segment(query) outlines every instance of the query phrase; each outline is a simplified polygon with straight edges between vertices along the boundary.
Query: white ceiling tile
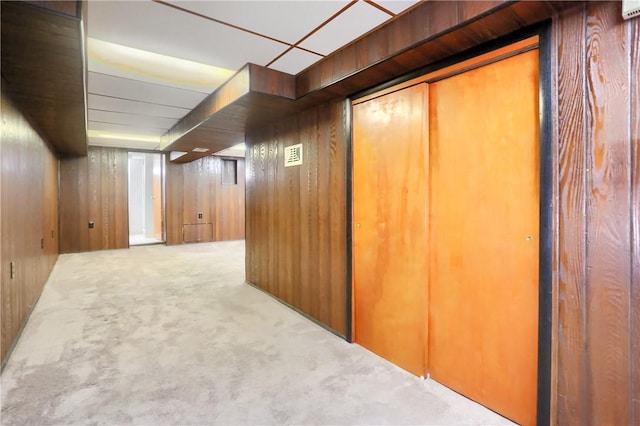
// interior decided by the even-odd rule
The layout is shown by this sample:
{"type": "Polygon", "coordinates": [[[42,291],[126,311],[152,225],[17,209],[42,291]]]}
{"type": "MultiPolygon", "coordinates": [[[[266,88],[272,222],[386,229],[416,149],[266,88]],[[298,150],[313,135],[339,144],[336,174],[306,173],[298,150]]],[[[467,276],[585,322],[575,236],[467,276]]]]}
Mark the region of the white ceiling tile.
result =
{"type": "Polygon", "coordinates": [[[122,134],[131,135],[150,136],[159,137],[165,134],[167,129],[159,128],[152,128],[135,125],[116,124],[99,122],[92,121],[88,121],[88,130],[91,131],[107,132],[110,134],[122,134]]]}
{"type": "Polygon", "coordinates": [[[269,67],[273,69],[294,75],[297,74],[319,60],[323,58],[322,56],[316,55],[300,49],[294,48],[276,61],[269,67]]]}
{"type": "Polygon", "coordinates": [[[375,0],[373,1],[388,10],[396,14],[400,13],[412,6],[421,1],[422,0],[375,0]]]}
{"type": "Polygon", "coordinates": [[[118,112],[151,116],[165,117],[166,118],[180,119],[190,111],[190,108],[183,108],[160,105],[138,101],[134,101],[90,94],[88,96],[88,103],[89,107],[98,110],[118,112]]]}
{"type": "Polygon", "coordinates": [[[88,3],[88,35],[93,38],[147,51],[203,63],[210,65],[236,70],[248,62],[264,65],[284,51],[287,45],[270,40],[239,30],[151,1],[93,1],[88,3]]]}
{"type": "Polygon", "coordinates": [[[147,149],[151,150],[158,149],[160,145],[160,142],[150,141],[140,141],[128,139],[100,138],[93,137],[89,136],[88,139],[88,145],[95,146],[100,146],[121,148],[136,149],[147,149]]]}
{"type": "Polygon", "coordinates": [[[87,39],[87,47],[88,71],[106,74],[201,92],[209,94],[232,76],[236,70],[231,70],[176,58],[91,38],[87,39]]]}
{"type": "Polygon", "coordinates": [[[337,0],[277,1],[269,0],[267,1],[170,1],[178,6],[276,39],[292,44],[297,42],[308,33],[328,19],[349,3],[345,0],[337,0]]]}
{"type": "MultiPolygon", "coordinates": [[[[88,74],[88,92],[91,94],[102,95],[106,95],[119,98],[142,101],[164,105],[188,108],[192,108],[208,95],[200,92],[183,90],[172,87],[155,84],[90,72],[88,74]]],[[[88,107],[94,107],[90,103],[88,107]]]]}
{"type": "Polygon", "coordinates": [[[89,121],[137,126],[152,128],[170,129],[178,120],[168,118],[139,115],[117,112],[104,111],[89,109],[88,112],[88,119],[89,121]]]}
{"type": "Polygon", "coordinates": [[[376,27],[386,21],[390,16],[378,9],[364,2],[359,1],[302,43],[299,46],[325,55],[329,54],[376,27]]]}

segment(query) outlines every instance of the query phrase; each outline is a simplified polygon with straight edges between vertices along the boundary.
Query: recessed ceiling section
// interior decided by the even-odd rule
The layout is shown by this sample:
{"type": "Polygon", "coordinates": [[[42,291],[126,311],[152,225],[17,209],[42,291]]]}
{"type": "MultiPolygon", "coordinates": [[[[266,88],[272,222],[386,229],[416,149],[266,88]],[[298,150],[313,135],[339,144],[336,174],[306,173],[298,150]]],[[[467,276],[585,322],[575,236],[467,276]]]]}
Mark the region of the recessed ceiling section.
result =
{"type": "Polygon", "coordinates": [[[191,109],[207,96],[207,94],[200,92],[186,90],[157,84],[92,72],[88,72],[88,90],[89,94],[102,95],[106,95],[117,98],[140,101],[162,105],[187,108],[191,109]]]}
{"type": "Polygon", "coordinates": [[[270,68],[290,74],[295,75],[308,67],[323,58],[323,56],[318,55],[296,48],[294,48],[288,52],[268,67],[270,68]]]}
{"type": "Polygon", "coordinates": [[[132,114],[118,112],[104,111],[89,109],[88,112],[88,120],[91,122],[97,122],[110,123],[150,128],[169,129],[177,121],[176,119],[132,114]]]}
{"type": "Polygon", "coordinates": [[[91,109],[105,111],[118,112],[141,115],[163,117],[168,118],[179,119],[191,110],[191,108],[179,107],[170,106],[131,100],[91,94],[88,94],[88,104],[91,109]]]}
{"type": "Polygon", "coordinates": [[[95,39],[89,37],[87,46],[88,60],[88,69],[92,72],[170,86],[187,90],[196,91],[208,94],[232,76],[235,70],[226,69],[146,51],[95,39]]]}
{"type": "Polygon", "coordinates": [[[136,1],[124,2],[96,1],[88,5],[89,24],[88,35],[93,38],[151,52],[234,70],[238,69],[248,62],[264,65],[287,49],[287,45],[206,19],[174,8],[168,5],[150,1],[136,1]]]}
{"type": "Polygon", "coordinates": [[[86,4],[87,17],[88,113],[89,144],[150,149],[166,149],[177,137],[182,145],[173,148],[189,152],[189,158],[198,153],[189,150],[199,147],[209,148],[212,152],[243,142],[243,130],[249,121],[271,116],[274,103],[285,112],[295,96],[294,77],[323,58],[416,4],[418,0],[383,0],[374,2],[362,0],[261,0],[182,1],[176,0],[133,0],[129,1],[91,1],[86,4]],[[238,89],[246,84],[244,70],[253,69],[261,84],[271,87],[273,81],[283,85],[279,90],[290,89],[290,96],[281,91],[265,92],[279,98],[264,97],[258,87],[250,99],[238,100],[238,89]],[[215,120],[199,120],[180,125],[194,110],[211,114],[217,111],[215,120]],[[205,99],[221,99],[222,104],[215,104],[208,105],[205,99]],[[214,124],[223,128],[211,128],[214,124]]]}
{"type": "Polygon", "coordinates": [[[119,139],[130,137],[134,138],[159,138],[168,130],[164,128],[151,127],[136,125],[130,125],[96,121],[88,121],[89,134],[93,133],[93,136],[108,137],[113,137],[119,139]]]}
{"type": "Polygon", "coordinates": [[[139,140],[128,138],[121,139],[105,137],[99,137],[89,136],[89,145],[96,146],[103,146],[120,148],[135,149],[155,150],[159,148],[159,141],[155,140],[151,141],[139,140]]]}
{"type": "Polygon", "coordinates": [[[348,0],[330,1],[306,0],[308,1],[169,1],[178,6],[215,19],[291,44],[296,43],[308,33],[330,18],[348,4],[348,0]]]}
{"type": "Polygon", "coordinates": [[[359,1],[301,43],[300,46],[321,54],[327,55],[370,31],[384,22],[392,17],[391,16],[377,8],[363,1],[359,1]]]}
{"type": "Polygon", "coordinates": [[[375,3],[392,12],[395,14],[399,14],[407,9],[420,2],[420,0],[376,0],[375,3]]]}

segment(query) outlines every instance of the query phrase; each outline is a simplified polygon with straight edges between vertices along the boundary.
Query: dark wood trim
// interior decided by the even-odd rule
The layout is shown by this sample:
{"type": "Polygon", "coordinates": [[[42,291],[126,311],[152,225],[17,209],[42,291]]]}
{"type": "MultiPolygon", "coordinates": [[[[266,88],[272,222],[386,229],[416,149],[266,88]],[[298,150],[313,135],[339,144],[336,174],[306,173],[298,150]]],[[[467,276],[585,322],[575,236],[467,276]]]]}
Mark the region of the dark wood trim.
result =
{"type": "Polygon", "coordinates": [[[55,150],[60,156],[82,156],[87,155],[86,114],[85,53],[83,26],[83,21],[75,16],[23,2],[3,1],[1,5],[1,50],[2,74],[6,82],[2,89],[7,93],[32,124],[34,128],[55,150]]]}
{"type": "Polygon", "coordinates": [[[396,16],[396,14],[385,8],[376,2],[371,0],[364,0],[365,2],[366,3],[392,17],[396,16]]]}
{"type": "MultiPolygon", "coordinates": [[[[302,48],[298,45],[306,40],[318,31],[336,18],[355,4],[356,4],[357,0],[351,0],[350,2],[323,22],[296,42],[296,43],[292,46],[302,48]]],[[[326,56],[316,52],[309,51],[309,52],[318,54],[320,56],[326,56]]]]}
{"type": "Polygon", "coordinates": [[[524,32],[522,37],[509,37],[502,42],[496,41],[489,48],[482,46],[436,63],[359,93],[353,94],[350,98],[354,105],[417,84],[426,82],[431,83],[477,68],[538,48],[540,43],[536,40],[527,40],[537,35],[524,32]],[[521,46],[513,46],[513,44],[521,42],[521,46]],[[502,48],[505,52],[496,52],[502,48]]]}
{"type": "Polygon", "coordinates": [[[330,88],[333,94],[348,96],[353,93],[403,75],[414,70],[517,31],[548,19],[559,9],[568,9],[579,2],[545,1],[494,1],[469,2],[443,1],[432,1],[424,2],[366,36],[355,41],[326,57],[298,75],[296,79],[296,93],[298,99],[330,88]]]}
{"type": "Polygon", "coordinates": [[[196,143],[207,148],[206,141],[217,140],[216,147],[226,148],[216,134],[232,131],[244,133],[251,127],[257,127],[326,102],[349,97],[353,94],[406,75],[441,61],[451,60],[457,55],[502,37],[508,37],[522,29],[550,18],[556,10],[572,7],[577,2],[483,0],[470,2],[444,1],[424,2],[419,4],[332,54],[295,76],[251,64],[246,65],[169,130],[163,138],[163,150],[187,151],[186,146],[196,143]]]}
{"type": "MultiPolygon", "coordinates": [[[[153,2],[179,11],[222,25],[259,37],[287,46],[292,47],[291,43],[281,40],[275,38],[243,27],[226,22],[204,14],[161,0],[152,0],[153,2]]],[[[318,53],[305,49],[303,49],[311,53],[318,53]]]]}
{"type": "Polygon", "coordinates": [[[190,151],[189,147],[198,146],[212,149],[212,153],[232,146],[238,138],[250,126],[275,120],[284,116],[292,111],[294,92],[294,76],[252,64],[247,64],[175,124],[162,138],[162,149],[166,151],[190,151]],[[227,139],[231,135],[231,140],[227,139]]]}
{"type": "Polygon", "coordinates": [[[346,206],[346,253],[347,257],[346,268],[346,334],[345,338],[348,342],[353,343],[353,141],[352,137],[353,133],[352,104],[350,98],[347,102],[345,114],[346,162],[346,195],[347,199],[346,206]]]}
{"type": "Polygon", "coordinates": [[[553,294],[554,239],[557,234],[554,229],[555,223],[554,218],[557,214],[558,206],[553,203],[555,191],[554,183],[557,158],[554,154],[553,138],[552,87],[553,70],[551,60],[552,53],[551,24],[548,22],[535,29],[539,36],[539,78],[540,104],[540,217],[539,268],[539,308],[538,331],[538,382],[537,405],[537,425],[550,425],[551,413],[552,352],[553,294]]]}

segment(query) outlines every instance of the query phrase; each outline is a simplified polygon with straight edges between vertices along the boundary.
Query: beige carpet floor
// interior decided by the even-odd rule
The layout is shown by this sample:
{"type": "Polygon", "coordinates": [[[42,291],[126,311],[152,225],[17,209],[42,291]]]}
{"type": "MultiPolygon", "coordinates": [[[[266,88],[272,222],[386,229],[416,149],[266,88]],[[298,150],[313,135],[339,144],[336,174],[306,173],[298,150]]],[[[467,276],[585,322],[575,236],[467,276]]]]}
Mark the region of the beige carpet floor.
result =
{"type": "Polygon", "coordinates": [[[199,424],[390,424],[485,425],[510,424],[507,420],[433,381],[416,378],[357,345],[349,344],[244,282],[244,245],[242,241],[167,247],[153,246],[61,256],[23,333],[1,376],[1,425],[82,424],[124,425],[199,424]]]}

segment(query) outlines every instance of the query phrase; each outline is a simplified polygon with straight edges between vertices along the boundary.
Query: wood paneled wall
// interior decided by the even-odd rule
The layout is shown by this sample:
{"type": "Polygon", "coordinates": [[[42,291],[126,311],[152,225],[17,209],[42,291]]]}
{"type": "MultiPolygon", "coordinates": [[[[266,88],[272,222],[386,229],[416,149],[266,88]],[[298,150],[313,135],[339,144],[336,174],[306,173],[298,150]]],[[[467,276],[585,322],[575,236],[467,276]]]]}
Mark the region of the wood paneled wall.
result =
{"type": "Polygon", "coordinates": [[[64,253],[123,248],[128,248],[128,150],[117,148],[89,147],[88,157],[60,159],[60,252],[64,253]],[[94,229],[89,229],[88,224],[90,221],[94,222],[94,229]]]}
{"type": "Polygon", "coordinates": [[[557,104],[555,124],[559,159],[559,247],[557,340],[558,350],[557,424],[606,425],[640,424],[640,157],[640,20],[622,21],[619,2],[588,3],[563,14],[554,21],[555,56],[557,69],[557,104]]]}
{"type": "Polygon", "coordinates": [[[245,160],[241,158],[228,159],[237,161],[237,184],[223,184],[223,162],[225,158],[210,155],[189,163],[176,164],[166,160],[166,227],[167,231],[166,240],[167,244],[181,244],[185,241],[183,233],[186,228],[188,234],[186,241],[217,241],[243,239],[245,235],[245,160]],[[211,224],[211,226],[188,226],[197,224],[211,224]],[[197,228],[197,238],[192,235],[197,228]],[[202,212],[202,218],[197,217],[202,212]]]}
{"type": "Polygon", "coordinates": [[[1,164],[0,183],[0,277],[1,281],[0,304],[1,329],[0,352],[2,363],[6,358],[7,353],[16,338],[40,294],[57,259],[58,253],[58,161],[53,152],[9,99],[2,93],[2,129],[0,141],[0,160],[1,164]],[[14,264],[15,277],[11,278],[11,263],[14,264]]]}
{"type": "MultiPolygon", "coordinates": [[[[554,338],[551,420],[557,424],[640,424],[640,85],[640,19],[622,21],[619,2],[586,2],[554,16],[552,23],[553,111],[556,192],[554,245],[557,253],[554,274],[554,338]]],[[[247,133],[247,280],[344,335],[347,306],[346,251],[346,162],[345,147],[346,115],[344,103],[323,105],[247,133]],[[304,144],[305,164],[298,168],[282,168],[282,147],[300,142],[304,144]]]]}
{"type": "Polygon", "coordinates": [[[317,107],[247,134],[247,227],[246,234],[247,280],[279,298],[343,335],[347,334],[346,311],[347,298],[346,285],[347,260],[346,253],[346,184],[347,139],[346,126],[349,105],[346,100],[317,107]],[[284,168],[283,147],[303,143],[303,165],[284,168]]]}

